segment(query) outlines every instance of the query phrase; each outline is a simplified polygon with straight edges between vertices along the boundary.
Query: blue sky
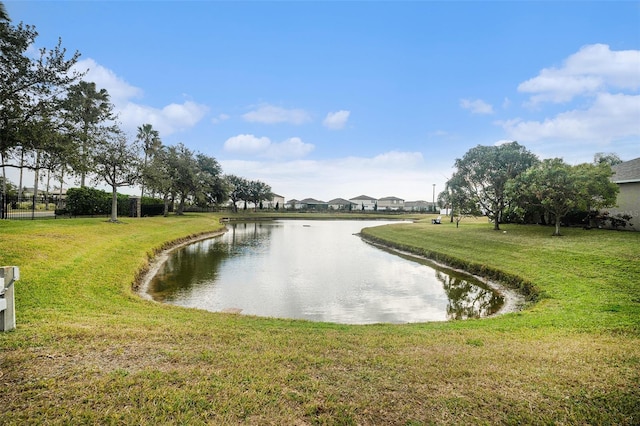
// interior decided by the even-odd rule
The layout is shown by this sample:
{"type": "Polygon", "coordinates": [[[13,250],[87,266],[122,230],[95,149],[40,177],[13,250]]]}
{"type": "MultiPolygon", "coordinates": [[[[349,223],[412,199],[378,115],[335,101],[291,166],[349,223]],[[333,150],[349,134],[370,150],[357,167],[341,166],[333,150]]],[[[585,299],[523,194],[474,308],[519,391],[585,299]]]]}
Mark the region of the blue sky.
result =
{"type": "Polygon", "coordinates": [[[624,160],[640,157],[640,2],[366,2],[280,2],[150,1],[120,2],[71,1],[5,1],[11,20],[35,25],[40,35],[35,47],[53,47],[60,36],[64,47],[82,54],[79,67],[90,70],[86,77],[109,91],[123,127],[134,138],[136,126],[151,122],[167,145],[179,143],[218,159],[225,172],[264,181],[287,199],[312,197],[317,199],[350,198],[363,194],[378,198],[388,196],[432,201],[434,183],[438,194],[453,171],[454,161],[475,146],[516,140],[542,158],[561,157],[571,164],[591,161],[596,152],[615,152],[624,160]]]}

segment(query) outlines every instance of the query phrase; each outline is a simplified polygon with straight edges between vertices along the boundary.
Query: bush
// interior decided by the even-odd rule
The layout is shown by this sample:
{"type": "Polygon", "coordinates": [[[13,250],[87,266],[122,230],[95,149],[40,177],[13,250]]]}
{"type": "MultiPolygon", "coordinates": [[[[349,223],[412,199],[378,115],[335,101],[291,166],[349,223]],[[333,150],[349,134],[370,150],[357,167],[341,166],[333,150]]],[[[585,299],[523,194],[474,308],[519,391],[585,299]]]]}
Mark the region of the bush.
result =
{"type": "Polygon", "coordinates": [[[107,215],[111,213],[111,195],[105,191],[92,188],[88,188],[71,188],[67,191],[66,202],[66,209],[72,216],[82,216],[107,215]]]}

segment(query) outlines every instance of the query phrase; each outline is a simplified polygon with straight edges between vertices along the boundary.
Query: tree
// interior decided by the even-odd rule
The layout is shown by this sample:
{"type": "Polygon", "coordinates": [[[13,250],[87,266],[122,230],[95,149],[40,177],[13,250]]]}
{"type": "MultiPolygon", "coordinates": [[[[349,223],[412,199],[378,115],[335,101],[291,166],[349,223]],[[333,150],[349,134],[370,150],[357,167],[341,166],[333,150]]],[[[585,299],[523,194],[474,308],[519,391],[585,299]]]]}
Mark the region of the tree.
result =
{"type": "Polygon", "coordinates": [[[77,155],[71,158],[74,171],[80,175],[80,186],[84,188],[86,176],[93,168],[93,159],[91,154],[98,144],[100,140],[105,138],[108,133],[116,131],[111,121],[114,120],[113,106],[110,102],[110,97],[106,89],[97,90],[96,84],[92,82],[81,81],[70,87],[63,105],[67,121],[71,126],[70,133],[77,143],[77,155]]]}
{"type": "Polygon", "coordinates": [[[608,207],[615,206],[619,190],[619,186],[610,180],[613,173],[609,160],[591,164],[585,163],[574,166],[574,170],[579,187],[579,192],[577,195],[577,207],[587,212],[587,218],[590,227],[593,218],[597,215],[599,210],[608,207]]]}
{"type": "Polygon", "coordinates": [[[518,192],[530,198],[536,204],[542,207],[545,211],[553,216],[555,223],[554,236],[560,236],[560,227],[562,218],[579,203],[578,196],[580,190],[577,175],[572,167],[559,158],[545,160],[539,164],[529,169],[518,177],[515,182],[518,192]]]}
{"type": "Polygon", "coordinates": [[[97,151],[94,158],[96,179],[103,181],[111,187],[112,191],[112,205],[110,222],[117,222],[117,189],[120,187],[134,185],[139,180],[140,162],[138,152],[138,148],[136,144],[129,144],[125,136],[119,132],[117,132],[97,145],[97,151]]]}
{"type": "Polygon", "coordinates": [[[271,191],[271,187],[265,183],[260,181],[249,181],[249,199],[254,205],[254,211],[257,211],[257,207],[260,202],[269,200],[274,197],[271,191]]]}
{"type": "Polygon", "coordinates": [[[496,146],[478,146],[468,151],[462,158],[455,161],[456,171],[451,179],[455,184],[456,190],[470,198],[469,202],[480,206],[485,214],[494,222],[494,230],[498,230],[507,201],[505,190],[506,183],[520,174],[539,161],[535,155],[516,142],[512,142],[496,146]]]}
{"type": "Polygon", "coordinates": [[[605,153],[601,152],[595,154],[594,156],[593,165],[609,164],[607,165],[612,166],[619,164],[623,162],[621,158],[617,154],[613,153],[605,153]]]}
{"type": "Polygon", "coordinates": [[[443,202],[448,203],[451,209],[451,223],[455,220],[457,229],[461,220],[466,217],[473,217],[481,215],[478,205],[474,196],[469,192],[469,188],[465,185],[460,176],[455,175],[445,183],[445,190],[437,198],[443,202]]]}
{"type": "MultiPolygon", "coordinates": [[[[161,147],[162,143],[157,130],[153,129],[152,125],[147,123],[138,127],[137,140],[141,143],[144,154],[143,168],[146,169],[148,162],[161,147]]],[[[144,197],[145,183],[144,175],[141,181],[141,198],[144,197]]]]}
{"type": "MultiPolygon", "coordinates": [[[[57,111],[54,106],[68,87],[81,77],[80,73],[71,70],[80,56],[77,52],[67,59],[65,50],[61,45],[61,39],[53,49],[40,48],[35,57],[29,50],[35,43],[38,34],[34,26],[19,24],[13,27],[2,3],[0,11],[0,166],[5,177],[5,167],[21,167],[8,163],[8,156],[11,151],[22,146],[25,139],[24,131],[31,123],[48,112],[57,111]]],[[[4,184],[0,190],[4,191],[4,184]]]]}
{"type": "Polygon", "coordinates": [[[527,212],[539,206],[555,225],[554,236],[560,236],[560,226],[563,218],[571,211],[577,209],[587,211],[587,220],[596,216],[597,210],[615,205],[618,191],[618,186],[610,180],[612,173],[611,168],[607,162],[602,162],[597,165],[591,164],[567,165],[561,158],[545,159],[545,160],[519,176],[510,184],[509,190],[517,199],[518,205],[527,212]]]}
{"type": "Polygon", "coordinates": [[[175,150],[171,150],[166,147],[161,145],[154,153],[150,163],[143,169],[143,175],[148,188],[153,192],[159,194],[163,199],[164,207],[163,212],[163,216],[167,217],[169,208],[169,199],[176,193],[172,177],[171,165],[178,161],[168,158],[172,155],[177,154],[175,150]]]}
{"type": "Polygon", "coordinates": [[[234,175],[226,175],[224,179],[226,180],[229,191],[228,195],[231,200],[233,204],[233,208],[234,212],[237,212],[237,202],[249,199],[249,182],[245,179],[241,177],[234,175]]]}
{"type": "Polygon", "coordinates": [[[184,214],[184,209],[186,202],[190,197],[195,195],[198,189],[198,165],[193,151],[189,150],[184,144],[180,143],[178,145],[169,147],[169,154],[167,158],[169,162],[168,166],[170,171],[174,194],[180,197],[180,201],[176,213],[178,215],[184,214]]]}
{"type": "Polygon", "coordinates": [[[228,199],[228,195],[229,189],[226,182],[222,176],[222,168],[215,158],[199,153],[197,153],[196,160],[198,169],[197,174],[197,185],[196,198],[201,205],[210,206],[220,204],[228,199]]]}

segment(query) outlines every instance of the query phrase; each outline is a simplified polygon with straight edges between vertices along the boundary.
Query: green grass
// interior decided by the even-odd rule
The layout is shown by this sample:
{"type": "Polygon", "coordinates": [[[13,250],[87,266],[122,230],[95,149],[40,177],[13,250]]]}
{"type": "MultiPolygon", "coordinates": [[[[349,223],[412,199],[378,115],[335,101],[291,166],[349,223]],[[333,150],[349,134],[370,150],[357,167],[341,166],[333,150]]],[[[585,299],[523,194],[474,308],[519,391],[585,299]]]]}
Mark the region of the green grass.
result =
{"type": "Polygon", "coordinates": [[[524,311],[488,319],[426,324],[352,326],[234,315],[175,307],[142,300],[130,289],[140,270],[145,268],[149,257],[169,242],[219,229],[217,215],[188,215],[184,217],[125,219],[123,224],[111,224],[102,219],[69,219],[50,221],[0,221],[0,265],[19,265],[22,279],[16,283],[18,330],[0,334],[0,424],[414,424],[640,424],[640,233],[567,229],[564,237],[551,237],[551,228],[505,225],[507,233],[494,232],[487,223],[463,221],[457,230],[454,225],[400,224],[369,229],[366,234],[423,254],[493,274],[531,291],[531,302],[524,311]]]}

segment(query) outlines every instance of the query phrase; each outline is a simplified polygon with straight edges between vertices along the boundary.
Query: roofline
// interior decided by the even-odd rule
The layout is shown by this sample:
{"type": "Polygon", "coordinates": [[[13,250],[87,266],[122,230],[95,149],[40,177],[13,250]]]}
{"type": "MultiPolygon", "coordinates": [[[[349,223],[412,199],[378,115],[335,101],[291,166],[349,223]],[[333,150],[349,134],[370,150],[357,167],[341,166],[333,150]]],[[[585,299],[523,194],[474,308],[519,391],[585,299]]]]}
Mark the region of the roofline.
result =
{"type": "Polygon", "coordinates": [[[613,180],[612,182],[617,184],[630,183],[639,183],[640,181],[640,179],[636,178],[636,179],[627,180],[623,180],[617,181],[613,180]]]}

